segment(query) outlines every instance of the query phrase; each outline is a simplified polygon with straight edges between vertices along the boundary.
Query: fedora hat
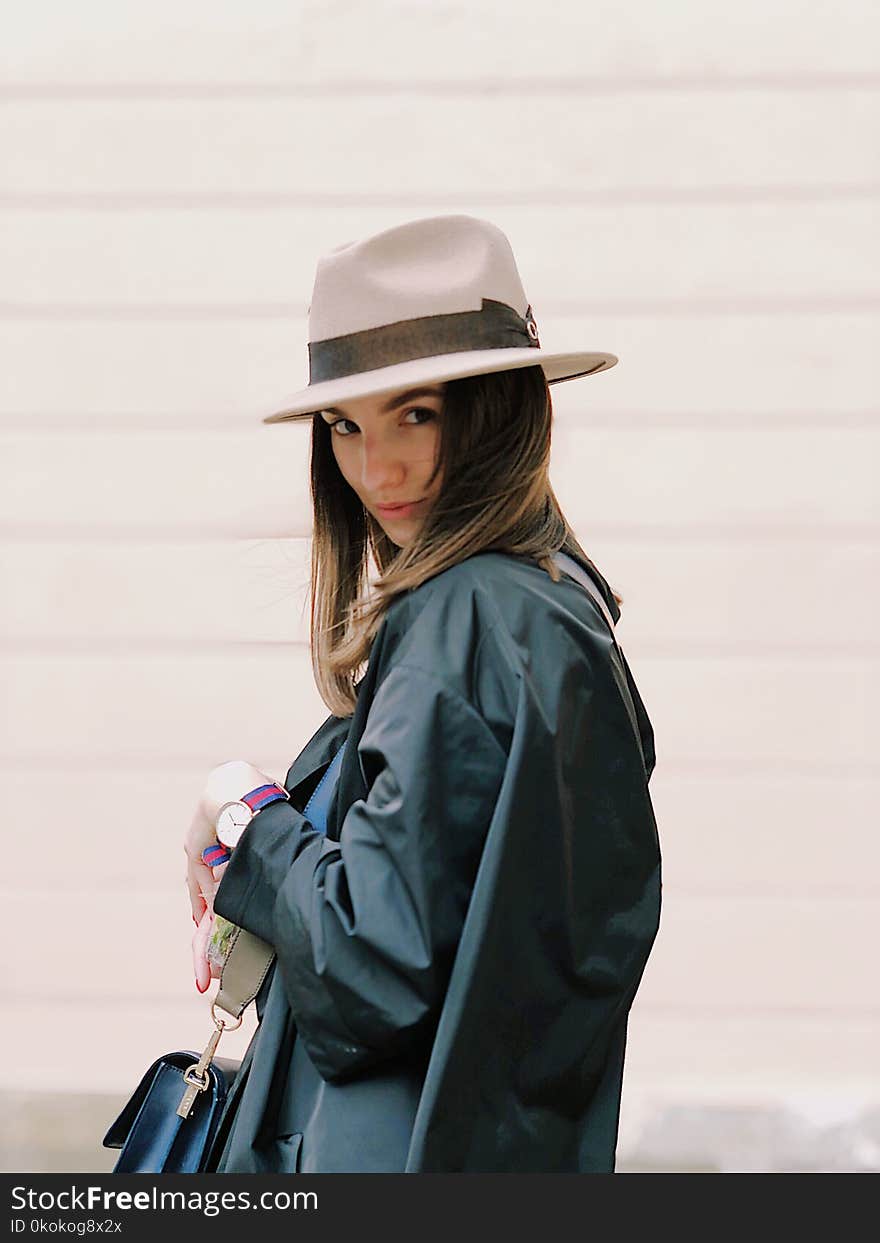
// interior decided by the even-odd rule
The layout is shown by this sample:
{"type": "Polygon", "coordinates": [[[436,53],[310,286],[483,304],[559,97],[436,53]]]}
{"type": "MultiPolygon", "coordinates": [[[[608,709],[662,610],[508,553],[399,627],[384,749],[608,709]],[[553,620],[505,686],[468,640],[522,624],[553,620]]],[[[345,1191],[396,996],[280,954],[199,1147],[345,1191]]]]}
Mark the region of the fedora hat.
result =
{"type": "Polygon", "coordinates": [[[491,222],[465,215],[445,215],[415,220],[334,249],[319,259],[309,311],[309,386],[287,397],[282,407],[262,419],[263,424],[311,419],[315,413],[349,400],[406,387],[540,364],[550,384],[593,374],[614,366],[618,357],[607,352],[549,353],[541,347],[538,330],[507,236],[491,222]]]}

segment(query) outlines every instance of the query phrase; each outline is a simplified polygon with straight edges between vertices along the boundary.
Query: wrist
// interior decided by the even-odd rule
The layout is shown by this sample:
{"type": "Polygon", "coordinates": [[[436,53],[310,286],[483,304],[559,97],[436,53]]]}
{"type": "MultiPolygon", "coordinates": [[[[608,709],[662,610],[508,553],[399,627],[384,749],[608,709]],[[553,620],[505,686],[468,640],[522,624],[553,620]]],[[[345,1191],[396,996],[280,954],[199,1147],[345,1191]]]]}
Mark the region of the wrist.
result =
{"type": "Polygon", "coordinates": [[[209,775],[202,798],[202,806],[208,820],[216,831],[217,818],[224,805],[241,799],[251,791],[263,784],[271,783],[272,779],[254,765],[246,761],[233,760],[217,766],[209,775]]]}
{"type": "Polygon", "coordinates": [[[215,830],[219,843],[231,851],[238,843],[253,819],[265,808],[276,802],[288,800],[287,790],[270,780],[262,780],[258,785],[234,799],[222,805],[216,817],[215,830]]]}
{"type": "Polygon", "coordinates": [[[288,800],[289,796],[285,788],[259,774],[261,779],[257,786],[221,804],[214,820],[215,841],[201,851],[202,860],[211,868],[227,863],[244,832],[259,812],[273,803],[288,800]]]}

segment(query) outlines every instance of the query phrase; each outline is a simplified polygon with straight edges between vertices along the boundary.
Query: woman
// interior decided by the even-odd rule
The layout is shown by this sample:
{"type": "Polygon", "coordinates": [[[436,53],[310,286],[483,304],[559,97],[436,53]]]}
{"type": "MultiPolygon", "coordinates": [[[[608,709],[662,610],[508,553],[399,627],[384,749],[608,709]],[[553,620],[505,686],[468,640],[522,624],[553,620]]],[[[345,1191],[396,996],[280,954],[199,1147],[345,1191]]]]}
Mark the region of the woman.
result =
{"type": "Polygon", "coordinates": [[[331,714],[292,764],[283,787],[246,761],[222,765],[211,774],[186,841],[198,988],[210,983],[204,948],[214,911],[273,947],[275,961],[256,999],[260,1024],[245,1056],[211,1155],[219,1171],[613,1171],[628,1016],[659,923],[661,854],[647,784],[654,765],[653,732],[631,674],[592,595],[552,560],[559,549],[591,576],[615,622],[621,602],[583,551],[563,517],[548,479],[552,382],[610,368],[614,355],[545,353],[505,235],[484,220],[449,216],[416,221],[333,251],[319,262],[310,312],[310,385],[264,422],[309,418],[312,424],[312,653],[315,678],[331,714]],[[221,867],[206,866],[219,857],[214,825],[223,803],[247,795],[259,808],[221,867]],[[345,743],[325,835],[312,826],[302,809],[345,743]]]}

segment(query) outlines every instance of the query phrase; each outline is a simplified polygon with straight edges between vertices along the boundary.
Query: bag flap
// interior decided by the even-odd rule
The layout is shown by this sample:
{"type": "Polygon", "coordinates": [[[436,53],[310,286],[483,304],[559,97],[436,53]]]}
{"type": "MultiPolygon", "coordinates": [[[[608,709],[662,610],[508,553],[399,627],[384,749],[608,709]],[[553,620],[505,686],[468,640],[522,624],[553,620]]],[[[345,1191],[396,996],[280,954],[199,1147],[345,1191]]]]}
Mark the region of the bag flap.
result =
{"type": "MultiPolygon", "coordinates": [[[[199,1054],[187,1049],[166,1054],[157,1059],[146,1071],[136,1089],[104,1136],[102,1146],[110,1148],[123,1148],[141,1108],[155,1080],[163,1066],[170,1066],[182,1072],[199,1061],[199,1054]]],[[[225,1079],[227,1092],[235,1079],[240,1063],[232,1059],[215,1058],[207,1069],[214,1080],[225,1079]]]]}

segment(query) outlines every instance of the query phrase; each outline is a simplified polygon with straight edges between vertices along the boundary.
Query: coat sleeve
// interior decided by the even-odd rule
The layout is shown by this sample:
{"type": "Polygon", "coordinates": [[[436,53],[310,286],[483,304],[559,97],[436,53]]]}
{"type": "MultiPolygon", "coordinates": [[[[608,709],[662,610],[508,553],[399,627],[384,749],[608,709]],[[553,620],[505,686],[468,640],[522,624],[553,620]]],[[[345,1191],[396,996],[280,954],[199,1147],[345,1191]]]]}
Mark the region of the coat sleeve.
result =
{"type": "Polygon", "coordinates": [[[493,731],[471,704],[439,679],[419,669],[399,664],[385,677],[374,698],[358,748],[368,793],[349,807],[336,842],[322,836],[290,803],[275,803],[261,812],[235,849],[215,897],[215,910],[272,944],[299,1034],[323,1078],[338,1081],[430,1040],[439,1015],[507,758],[493,731]]]}

